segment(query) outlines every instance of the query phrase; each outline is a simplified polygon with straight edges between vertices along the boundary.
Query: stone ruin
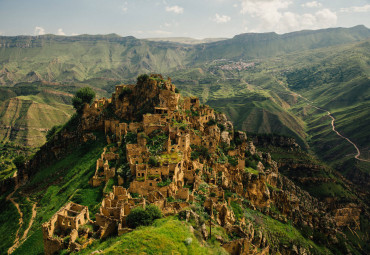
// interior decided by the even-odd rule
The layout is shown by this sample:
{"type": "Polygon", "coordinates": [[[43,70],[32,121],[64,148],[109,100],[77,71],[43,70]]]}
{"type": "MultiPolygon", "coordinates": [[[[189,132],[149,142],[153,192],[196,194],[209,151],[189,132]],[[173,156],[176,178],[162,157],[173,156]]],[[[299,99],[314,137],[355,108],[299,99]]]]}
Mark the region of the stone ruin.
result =
{"type": "Polygon", "coordinates": [[[69,202],[68,204],[61,208],[58,212],[54,214],[50,220],[42,225],[43,238],[44,242],[44,250],[46,255],[50,255],[60,250],[69,248],[72,251],[77,251],[87,246],[91,241],[89,238],[89,229],[83,229],[82,227],[86,224],[90,223],[88,207],[69,202]],[[78,244],[77,240],[80,237],[84,242],[78,244]]]}
{"type": "MultiPolygon", "coordinates": [[[[203,205],[213,219],[221,226],[229,230],[235,228],[235,216],[230,206],[231,202],[242,203],[238,199],[231,197],[225,200],[225,190],[229,190],[241,197],[250,201],[252,208],[268,209],[273,198],[277,198],[278,190],[271,194],[267,185],[276,188],[279,178],[277,164],[271,160],[271,156],[257,151],[252,142],[248,141],[245,132],[235,132],[232,123],[228,121],[225,115],[217,113],[207,105],[201,105],[199,99],[194,97],[181,99],[170,80],[164,80],[159,76],[151,76],[147,82],[135,85],[118,85],[111,99],[98,99],[90,106],[86,105],[82,117],[82,131],[87,132],[98,130],[105,132],[108,145],[97,160],[95,172],[89,183],[95,187],[105,184],[112,178],[118,178],[118,185],[113,186],[113,191],[105,195],[95,221],[98,238],[104,238],[116,234],[120,235],[130,231],[126,224],[126,218],[133,208],[154,204],[166,215],[172,215],[184,210],[197,199],[196,195],[205,197],[203,205]],[[118,149],[124,147],[127,162],[132,180],[123,188],[124,180],[111,165],[119,159],[118,149]],[[148,138],[154,134],[161,134],[167,137],[162,145],[160,152],[152,155],[148,138]],[[259,161],[255,170],[251,171],[245,166],[246,152],[266,161],[266,167],[259,161]],[[118,119],[106,118],[103,113],[108,107],[118,119]],[[134,143],[126,143],[128,133],[136,138],[134,143]],[[154,157],[156,165],[150,162],[154,157]]],[[[51,220],[43,225],[45,253],[50,254],[62,248],[79,249],[83,247],[75,242],[79,226],[89,222],[87,207],[70,203],[54,215],[51,220]],[[62,241],[66,230],[70,230],[71,238],[68,244],[62,241]],[[60,236],[55,236],[55,229],[60,229],[60,236]]],[[[305,209],[297,200],[282,200],[280,209],[284,215],[290,215],[295,208],[305,209]]],[[[225,244],[225,248],[234,254],[246,250],[245,240],[225,244]]],[[[268,245],[264,243],[258,246],[268,252],[268,245]]],[[[252,250],[257,250],[249,238],[248,245],[252,250]]],[[[313,215],[312,211],[306,210],[305,215],[313,215]]],[[[240,222],[245,225],[246,220],[242,218],[240,222]]]]}

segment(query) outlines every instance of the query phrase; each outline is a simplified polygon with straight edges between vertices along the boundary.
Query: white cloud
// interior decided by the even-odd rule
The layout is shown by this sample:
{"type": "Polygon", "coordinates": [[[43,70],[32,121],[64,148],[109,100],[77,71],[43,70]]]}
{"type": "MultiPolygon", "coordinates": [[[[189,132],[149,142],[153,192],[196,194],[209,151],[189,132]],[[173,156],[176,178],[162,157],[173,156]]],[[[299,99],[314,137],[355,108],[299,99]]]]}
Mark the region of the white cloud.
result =
{"type": "Polygon", "coordinates": [[[128,3],[126,2],[124,2],[124,3],[121,7],[122,12],[127,12],[128,10],[128,6],[127,8],[128,3]]]}
{"type": "Polygon", "coordinates": [[[226,15],[220,15],[217,13],[216,13],[214,18],[212,18],[213,21],[219,24],[224,23],[226,23],[230,21],[231,19],[232,18],[226,15]]]}
{"type": "Polygon", "coordinates": [[[261,19],[265,27],[269,27],[278,22],[282,17],[281,9],[287,9],[292,2],[285,0],[241,0],[241,14],[248,14],[253,17],[261,19]]]}
{"type": "Polygon", "coordinates": [[[168,36],[172,34],[172,32],[167,31],[159,29],[160,30],[144,30],[146,31],[141,30],[137,30],[133,32],[133,35],[136,36],[140,37],[144,36],[148,38],[149,37],[163,37],[168,36]]]}
{"type": "Polygon", "coordinates": [[[317,29],[330,27],[334,26],[337,22],[337,14],[328,9],[322,9],[312,14],[308,13],[301,15],[295,13],[289,12],[284,12],[278,24],[275,28],[279,32],[288,32],[307,29],[317,29]]]}
{"type": "Polygon", "coordinates": [[[320,7],[322,6],[322,3],[315,1],[311,1],[313,2],[308,2],[301,5],[303,7],[307,7],[311,8],[320,7]]]}
{"type": "Polygon", "coordinates": [[[360,13],[369,12],[370,10],[370,4],[366,4],[368,5],[360,6],[355,6],[347,8],[342,8],[341,7],[340,12],[351,13],[360,13]]]}
{"type": "Polygon", "coordinates": [[[59,28],[57,32],[57,35],[63,35],[64,37],[65,33],[64,33],[62,28],[59,28]]]}
{"type": "Polygon", "coordinates": [[[34,35],[44,35],[45,33],[45,29],[41,27],[37,26],[36,26],[34,30],[34,35]]]}
{"type": "Polygon", "coordinates": [[[293,2],[289,0],[241,0],[241,13],[247,15],[253,18],[254,27],[249,26],[249,32],[263,32],[274,31],[279,33],[283,33],[306,29],[319,29],[334,26],[337,22],[337,14],[328,9],[321,9],[314,13],[299,14],[292,12],[288,9],[293,2]]]}
{"type": "Polygon", "coordinates": [[[171,21],[173,22],[166,22],[162,25],[160,25],[161,30],[162,29],[165,28],[178,27],[179,25],[179,23],[175,21],[171,21]]]}
{"type": "Polygon", "coordinates": [[[80,35],[77,33],[73,33],[70,35],[75,36],[80,35]]]}
{"type": "Polygon", "coordinates": [[[172,12],[178,14],[182,14],[184,10],[184,8],[176,5],[174,6],[168,6],[164,9],[168,12],[172,12]]]}
{"type": "Polygon", "coordinates": [[[336,25],[337,21],[337,17],[336,13],[328,9],[324,9],[317,11],[315,14],[316,18],[316,22],[322,26],[320,27],[328,27],[336,25]]]}
{"type": "Polygon", "coordinates": [[[147,31],[150,33],[156,35],[162,35],[160,36],[166,35],[170,35],[171,33],[172,32],[161,30],[155,30],[153,31],[147,31]]]}

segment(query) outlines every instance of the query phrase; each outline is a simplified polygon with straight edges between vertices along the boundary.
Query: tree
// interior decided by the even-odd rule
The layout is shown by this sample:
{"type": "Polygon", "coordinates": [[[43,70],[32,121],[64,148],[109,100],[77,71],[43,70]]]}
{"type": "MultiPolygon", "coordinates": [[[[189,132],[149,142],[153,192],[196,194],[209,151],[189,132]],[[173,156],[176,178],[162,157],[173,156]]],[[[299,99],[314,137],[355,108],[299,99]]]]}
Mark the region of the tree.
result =
{"type": "Polygon", "coordinates": [[[90,105],[95,97],[95,92],[89,87],[85,87],[78,90],[75,95],[72,99],[72,103],[78,114],[82,114],[83,108],[86,103],[90,105]]]}
{"type": "Polygon", "coordinates": [[[24,156],[22,155],[20,155],[13,159],[13,162],[14,164],[17,168],[18,169],[22,168],[24,165],[26,160],[24,156]]]}
{"type": "Polygon", "coordinates": [[[141,207],[134,208],[127,217],[126,221],[128,226],[131,228],[135,228],[139,226],[147,226],[153,223],[153,221],[162,217],[161,211],[160,210],[157,206],[153,205],[148,205],[145,210],[141,207]]]}
{"type": "Polygon", "coordinates": [[[137,80],[137,84],[142,84],[147,81],[148,81],[149,77],[147,74],[142,74],[138,76],[137,80]]]}

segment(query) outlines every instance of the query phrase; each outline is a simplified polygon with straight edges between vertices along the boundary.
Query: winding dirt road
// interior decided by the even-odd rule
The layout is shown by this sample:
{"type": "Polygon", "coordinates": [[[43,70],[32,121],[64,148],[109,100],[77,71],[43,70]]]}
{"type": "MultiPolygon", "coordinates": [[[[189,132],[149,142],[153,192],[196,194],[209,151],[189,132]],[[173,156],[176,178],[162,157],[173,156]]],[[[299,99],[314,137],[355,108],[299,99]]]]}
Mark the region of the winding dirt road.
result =
{"type": "Polygon", "coordinates": [[[308,104],[318,110],[326,112],[327,114],[332,120],[331,123],[333,133],[334,132],[340,137],[346,140],[356,149],[357,153],[354,157],[356,159],[360,161],[366,162],[370,162],[370,160],[362,159],[360,158],[361,154],[360,150],[359,149],[356,144],[347,137],[346,137],[337,131],[335,127],[335,119],[331,112],[325,109],[315,106],[313,102],[299,94],[294,92],[291,92],[292,95],[297,96],[303,99],[308,102],[308,104]]]}
{"type": "MultiPolygon", "coordinates": [[[[22,243],[26,240],[28,233],[32,226],[35,218],[37,214],[36,205],[36,203],[34,203],[32,207],[32,214],[31,219],[27,228],[24,232],[22,238],[21,237],[22,243]]],[[[27,196],[27,201],[31,202],[31,201],[27,196]]]]}
{"type": "MultiPolygon", "coordinates": [[[[14,191],[7,196],[6,200],[11,202],[16,207],[19,214],[20,215],[18,227],[13,245],[9,248],[7,253],[10,254],[14,252],[27,238],[28,233],[32,226],[35,218],[37,214],[36,205],[36,203],[33,203],[32,208],[32,215],[29,224],[27,228],[24,232],[21,238],[19,237],[19,233],[24,223],[23,216],[23,214],[18,203],[14,200],[13,195],[17,190],[19,187],[19,185],[16,185],[14,191]]],[[[27,201],[31,202],[31,201],[27,196],[27,201]]]]}
{"type": "Polygon", "coordinates": [[[23,224],[23,214],[18,203],[16,202],[15,201],[13,197],[12,197],[15,192],[16,192],[19,186],[18,187],[18,183],[15,187],[14,191],[7,196],[6,199],[6,200],[11,202],[16,207],[18,212],[20,216],[19,221],[19,226],[17,230],[15,239],[13,245],[8,250],[8,254],[11,254],[19,245],[19,232],[23,224]]]}

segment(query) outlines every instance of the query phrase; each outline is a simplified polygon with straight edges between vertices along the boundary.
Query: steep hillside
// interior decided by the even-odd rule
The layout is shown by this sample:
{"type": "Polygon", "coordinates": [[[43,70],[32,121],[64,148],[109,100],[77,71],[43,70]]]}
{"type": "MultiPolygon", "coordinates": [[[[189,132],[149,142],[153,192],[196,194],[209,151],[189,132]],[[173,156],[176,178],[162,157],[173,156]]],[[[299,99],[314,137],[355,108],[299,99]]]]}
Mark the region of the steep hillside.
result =
{"type": "Polygon", "coordinates": [[[83,112],[73,117],[65,126],[59,129],[31,160],[19,168],[15,189],[10,185],[0,198],[3,205],[0,212],[0,234],[5,237],[0,247],[2,253],[14,250],[14,254],[67,253],[72,251],[83,254],[100,253],[115,254],[144,252],[149,253],[230,254],[365,254],[369,252],[368,239],[368,208],[352,185],[334,171],[300,149],[299,145],[291,138],[274,136],[247,136],[244,132],[236,131],[224,114],[217,113],[194,97],[182,98],[170,80],[158,75],[143,75],[138,78],[136,85],[118,85],[111,98],[97,100],[90,105],[85,105],[83,112]],[[314,182],[318,188],[314,189],[307,182],[314,182]]]}
{"type": "Polygon", "coordinates": [[[47,131],[53,126],[63,124],[71,117],[72,112],[72,108],[69,104],[71,103],[71,95],[56,91],[43,91],[35,95],[19,96],[6,100],[0,104],[0,139],[3,141],[10,141],[32,147],[38,147],[44,144],[46,140],[45,137],[47,131]]]}
{"type": "Polygon", "coordinates": [[[246,60],[260,59],[278,56],[281,56],[288,53],[313,49],[321,48],[359,41],[370,37],[370,30],[363,26],[357,26],[352,28],[338,28],[309,31],[292,32],[287,34],[279,35],[275,33],[253,34],[244,34],[238,35],[231,39],[212,43],[206,45],[197,46],[197,50],[194,57],[195,61],[210,61],[220,59],[229,59],[237,61],[241,59],[246,60]]]}
{"type": "Polygon", "coordinates": [[[51,81],[61,81],[65,82],[82,81],[94,78],[107,78],[111,79],[134,78],[140,73],[155,71],[166,71],[183,66],[185,64],[186,54],[191,49],[183,46],[163,42],[159,43],[136,39],[132,37],[120,37],[112,35],[104,36],[81,36],[69,37],[49,35],[35,37],[28,36],[12,37],[0,37],[0,83],[10,85],[20,82],[29,81],[38,81],[42,80],[51,81]]]}

